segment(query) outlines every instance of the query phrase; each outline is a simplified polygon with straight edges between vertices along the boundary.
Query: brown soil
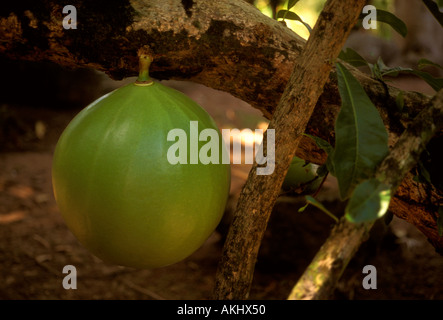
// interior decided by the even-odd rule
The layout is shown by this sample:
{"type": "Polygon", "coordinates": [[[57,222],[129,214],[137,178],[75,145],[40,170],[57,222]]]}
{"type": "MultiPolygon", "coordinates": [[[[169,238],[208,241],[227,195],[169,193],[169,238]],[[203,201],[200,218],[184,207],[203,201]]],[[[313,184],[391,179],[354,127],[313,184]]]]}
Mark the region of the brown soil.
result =
{"type": "MultiPolygon", "coordinates": [[[[198,251],[184,261],[168,267],[152,270],[136,270],[104,263],[81,246],[67,228],[59,213],[52,193],[51,176],[52,153],[59,135],[70,120],[80,110],[80,106],[58,107],[36,103],[19,103],[0,101],[0,163],[0,299],[207,299],[211,297],[216,269],[222,246],[223,228],[219,228],[198,251]],[[62,271],[65,264],[77,267],[77,290],[65,290],[62,285],[64,275],[62,271]]],[[[405,222],[395,218],[388,227],[380,227],[361,249],[346,271],[340,282],[333,299],[443,299],[443,258],[437,254],[420,232],[405,222]],[[377,268],[378,289],[365,291],[362,286],[362,268],[369,263],[377,268]]],[[[333,220],[321,212],[311,209],[304,213],[298,213],[297,208],[304,203],[300,198],[282,198],[276,206],[261,249],[250,297],[254,299],[285,299],[298,278],[330,231],[333,220]]],[[[208,110],[222,127],[252,127],[262,120],[260,114],[243,103],[226,94],[195,85],[172,82],[168,84],[183,90],[208,110]]],[[[245,180],[248,167],[237,165],[233,167],[232,197],[228,209],[235,205],[236,196],[245,180]]],[[[335,212],[339,212],[343,205],[336,201],[334,181],[329,179],[322,196],[327,206],[335,212]]],[[[95,97],[121,84],[105,80],[95,97]]]]}

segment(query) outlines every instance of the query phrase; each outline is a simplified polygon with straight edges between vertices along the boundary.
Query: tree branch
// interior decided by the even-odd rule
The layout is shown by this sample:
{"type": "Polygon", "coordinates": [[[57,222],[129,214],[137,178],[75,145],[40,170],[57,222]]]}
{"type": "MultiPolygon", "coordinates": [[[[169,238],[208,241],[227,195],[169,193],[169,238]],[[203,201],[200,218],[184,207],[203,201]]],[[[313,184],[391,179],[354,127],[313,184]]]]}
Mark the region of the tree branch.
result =
{"type": "MultiPolygon", "coordinates": [[[[329,298],[335,289],[336,285],[347,265],[357,251],[361,244],[366,240],[375,221],[358,224],[351,223],[343,216],[340,221],[333,229],[331,234],[320,249],[291,292],[288,299],[293,300],[323,300],[329,298]]],[[[380,181],[391,187],[391,194],[395,194],[398,187],[405,176],[416,164],[430,139],[443,128],[443,88],[435,97],[431,106],[421,112],[407,128],[394,147],[382,162],[378,168],[375,175],[380,181]]]]}
{"type": "Polygon", "coordinates": [[[258,252],[271,213],[287,171],[319,97],[328,78],[334,61],[337,57],[352,27],[355,23],[366,1],[362,0],[345,3],[339,0],[327,1],[310,37],[299,57],[292,72],[290,79],[266,132],[263,142],[263,150],[267,150],[267,137],[271,130],[275,130],[275,155],[267,154],[268,162],[270,157],[275,157],[275,169],[272,174],[264,175],[257,174],[258,163],[254,163],[244,187],[240,195],[237,206],[224,248],[216,279],[216,285],[214,294],[216,299],[244,299],[248,297],[258,252]]]}
{"type": "MultiPolygon", "coordinates": [[[[145,0],[102,1],[73,0],[68,3],[77,7],[78,29],[64,29],[62,25],[64,2],[59,0],[24,1],[6,1],[0,8],[0,55],[8,58],[38,61],[50,61],[69,67],[90,67],[107,73],[115,79],[137,75],[138,67],[137,51],[143,47],[149,47],[155,56],[150,75],[157,79],[188,80],[230,93],[262,111],[265,117],[271,118],[288,82],[305,41],[280,23],[265,16],[247,2],[239,0],[221,0],[215,1],[195,0],[184,6],[181,1],[145,0]]],[[[424,108],[429,105],[430,98],[414,92],[405,92],[403,113],[398,113],[395,101],[400,90],[390,86],[386,86],[353,69],[353,74],[360,82],[378,109],[389,132],[390,145],[394,145],[406,125],[424,108]]],[[[391,211],[398,216],[416,225],[429,239],[437,249],[443,252],[443,241],[438,235],[435,216],[424,203],[424,199],[442,200],[435,190],[427,191],[422,185],[415,183],[409,175],[400,187],[398,193],[391,206],[391,211]]],[[[334,70],[319,99],[307,127],[307,133],[318,136],[330,142],[334,142],[334,125],[340,102],[334,70]]],[[[319,164],[324,162],[326,155],[308,138],[302,138],[296,154],[304,159],[319,164]]]]}

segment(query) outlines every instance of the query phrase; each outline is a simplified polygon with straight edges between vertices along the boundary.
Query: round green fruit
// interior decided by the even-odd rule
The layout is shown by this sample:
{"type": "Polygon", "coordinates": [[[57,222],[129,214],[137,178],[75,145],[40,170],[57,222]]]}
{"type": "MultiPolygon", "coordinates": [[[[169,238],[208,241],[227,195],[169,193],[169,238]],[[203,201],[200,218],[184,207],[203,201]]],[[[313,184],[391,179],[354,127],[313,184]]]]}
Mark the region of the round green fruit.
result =
{"type": "Polygon", "coordinates": [[[229,193],[230,183],[230,164],[201,164],[168,163],[167,150],[175,142],[167,141],[168,131],[179,128],[190,135],[190,121],[198,121],[198,132],[208,128],[218,130],[213,120],[200,106],[180,92],[156,82],[147,81],[122,87],[98,99],[79,113],[64,130],[57,144],[53,160],[53,188],[57,204],[68,227],[81,243],[93,253],[106,262],[137,268],[154,268],[173,264],[189,256],[201,246],[215,229],[222,217],[229,193]]]}
{"type": "Polygon", "coordinates": [[[283,186],[284,189],[296,189],[302,187],[303,191],[309,193],[315,191],[319,185],[321,181],[317,176],[316,172],[317,166],[310,163],[306,164],[305,160],[294,156],[292,160],[284,181],[283,186]]]}

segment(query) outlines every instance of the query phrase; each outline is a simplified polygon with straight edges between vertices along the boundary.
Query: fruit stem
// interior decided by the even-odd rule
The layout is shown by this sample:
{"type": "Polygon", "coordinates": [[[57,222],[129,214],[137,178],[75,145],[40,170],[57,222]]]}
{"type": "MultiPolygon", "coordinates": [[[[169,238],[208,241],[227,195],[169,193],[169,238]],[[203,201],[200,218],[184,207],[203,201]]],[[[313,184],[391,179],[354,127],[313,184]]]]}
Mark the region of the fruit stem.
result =
{"type": "Polygon", "coordinates": [[[139,74],[138,78],[135,83],[137,85],[142,86],[146,86],[151,85],[154,83],[153,82],[149,75],[149,68],[152,61],[152,59],[149,55],[145,54],[140,54],[139,59],[139,74]]]}

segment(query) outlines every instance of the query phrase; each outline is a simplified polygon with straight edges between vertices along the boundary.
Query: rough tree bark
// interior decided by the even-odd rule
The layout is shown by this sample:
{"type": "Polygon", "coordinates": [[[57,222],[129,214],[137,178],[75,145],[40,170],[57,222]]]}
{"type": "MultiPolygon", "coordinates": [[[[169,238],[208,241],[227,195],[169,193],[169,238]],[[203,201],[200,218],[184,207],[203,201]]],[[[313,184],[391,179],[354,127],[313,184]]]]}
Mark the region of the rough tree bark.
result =
{"type": "MultiPolygon", "coordinates": [[[[55,0],[25,1],[7,1],[0,6],[0,55],[14,59],[41,61],[51,61],[69,67],[88,67],[107,72],[112,78],[119,79],[137,74],[137,50],[146,45],[155,53],[151,73],[154,78],[188,80],[230,93],[262,111],[265,117],[271,118],[282,94],[305,41],[283,25],[263,15],[251,5],[242,0],[223,0],[215,1],[195,0],[191,1],[137,0],[119,2],[75,0],[69,2],[77,8],[78,28],[65,30],[62,25],[64,2],[55,0]]],[[[438,236],[436,204],[442,201],[442,197],[433,189],[414,182],[410,173],[399,188],[390,208],[395,215],[412,223],[420,229],[439,252],[443,254],[443,237],[438,236]]],[[[400,90],[380,83],[354,69],[353,74],[359,79],[381,114],[390,136],[390,145],[394,144],[405,127],[418,113],[430,103],[430,97],[411,92],[404,93],[404,113],[397,112],[395,100],[400,90]]],[[[333,143],[334,137],[333,127],[340,104],[335,74],[331,72],[329,81],[325,86],[306,131],[333,143]]],[[[326,155],[314,145],[310,139],[301,139],[297,155],[315,163],[323,163],[326,155]]]]}
{"type": "Polygon", "coordinates": [[[240,195],[231,226],[223,249],[223,253],[217,274],[214,295],[215,299],[244,299],[248,297],[260,244],[266,229],[272,210],[279,195],[281,186],[296,150],[319,97],[327,80],[333,64],[345,42],[361,11],[366,0],[358,0],[345,3],[340,0],[328,0],[325,5],[316,24],[295,65],[288,83],[270,122],[263,141],[263,150],[267,150],[266,143],[269,130],[275,130],[275,169],[273,173],[268,175],[259,175],[256,161],[252,167],[248,179],[240,195]]]}

